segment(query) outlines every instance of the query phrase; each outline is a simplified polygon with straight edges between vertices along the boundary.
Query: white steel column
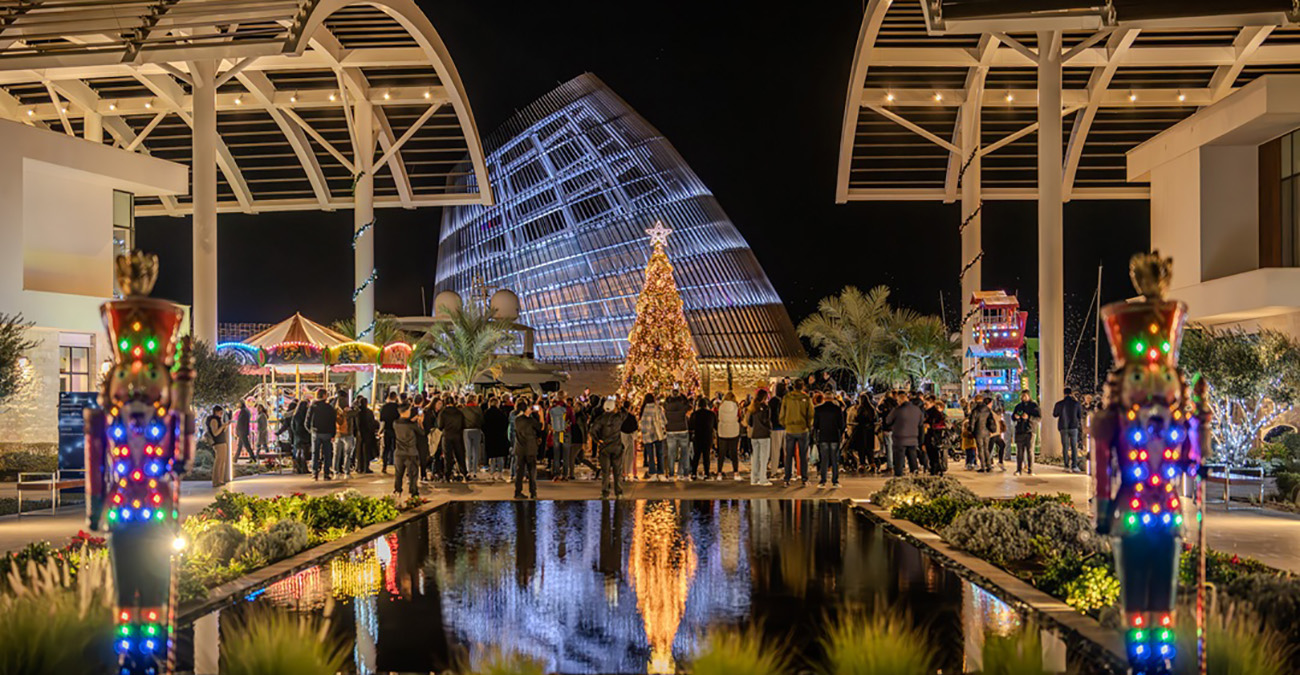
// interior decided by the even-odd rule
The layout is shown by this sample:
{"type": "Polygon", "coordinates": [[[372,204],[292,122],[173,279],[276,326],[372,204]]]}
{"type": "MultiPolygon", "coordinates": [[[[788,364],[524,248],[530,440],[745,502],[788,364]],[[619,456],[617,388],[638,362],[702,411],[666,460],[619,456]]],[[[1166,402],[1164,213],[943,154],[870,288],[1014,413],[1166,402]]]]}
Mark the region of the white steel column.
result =
{"type": "MultiPolygon", "coordinates": [[[[359,174],[354,191],[354,287],[356,294],[354,298],[354,322],[357,339],[363,342],[374,343],[373,323],[375,319],[375,281],[371,276],[374,269],[374,186],[373,165],[375,144],[373,111],[369,102],[362,100],[357,103],[353,118],[355,129],[354,165],[359,174]]],[[[374,379],[372,374],[362,371],[358,373],[357,383],[359,391],[374,379]]],[[[368,398],[379,403],[381,392],[373,391],[368,398]]]]}
{"type": "Polygon", "coordinates": [[[83,118],[83,137],[87,140],[101,144],[103,143],[103,128],[102,115],[95,112],[87,111],[83,118]]]}
{"type": "MultiPolygon", "coordinates": [[[[974,319],[969,303],[974,293],[982,289],[982,174],[982,158],[979,153],[981,121],[981,106],[977,104],[962,107],[961,138],[962,161],[967,163],[960,175],[961,251],[962,272],[958,316],[963,318],[961,325],[962,365],[964,374],[969,365],[965,356],[975,343],[971,328],[974,319]]],[[[963,394],[968,392],[974,381],[974,372],[963,375],[963,394]]]]}
{"type": "Polygon", "coordinates": [[[209,61],[194,63],[192,75],[194,82],[193,93],[192,194],[193,216],[193,298],[191,313],[194,337],[214,347],[217,341],[218,308],[217,235],[217,135],[215,95],[216,64],[209,61]]]}
{"type": "Polygon", "coordinates": [[[1062,187],[1063,166],[1061,33],[1052,31],[1038,32],[1038,251],[1039,273],[1039,403],[1045,413],[1040,436],[1042,453],[1046,457],[1058,457],[1062,454],[1060,440],[1049,413],[1056,402],[1062,397],[1064,337],[1063,314],[1063,199],[1062,187]]]}

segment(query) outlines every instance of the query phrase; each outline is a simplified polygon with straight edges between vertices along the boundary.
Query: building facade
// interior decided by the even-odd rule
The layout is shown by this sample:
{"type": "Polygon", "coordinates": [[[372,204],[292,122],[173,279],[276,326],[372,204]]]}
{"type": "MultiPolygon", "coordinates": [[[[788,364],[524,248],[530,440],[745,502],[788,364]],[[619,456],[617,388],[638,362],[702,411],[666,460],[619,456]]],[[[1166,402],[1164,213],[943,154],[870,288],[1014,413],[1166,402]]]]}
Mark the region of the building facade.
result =
{"type": "Polygon", "coordinates": [[[0,313],[19,315],[35,325],[27,334],[36,344],[20,362],[23,380],[17,395],[0,406],[0,453],[21,449],[52,454],[58,441],[57,423],[60,392],[95,392],[108,354],[98,306],[114,295],[113,257],[132,247],[134,196],[139,195],[174,195],[187,191],[188,172],[186,166],[14,122],[0,120],[0,204],[0,237],[6,244],[0,248],[0,313]]]}
{"type": "Polygon", "coordinates": [[[1127,157],[1130,180],[1151,183],[1151,247],[1174,258],[1171,296],[1187,302],[1191,322],[1214,326],[1239,327],[1249,331],[1272,327],[1300,337],[1300,196],[1300,75],[1270,74],[1257,79],[1132,150],[1127,157]]]}
{"type": "Polygon", "coordinates": [[[667,140],[594,75],[585,74],[560,86],[520,112],[484,141],[496,204],[445,208],[440,239],[436,290],[468,296],[479,286],[513,289],[522,301],[520,320],[535,329],[537,360],[570,365],[571,381],[604,387],[612,383],[609,365],[623,362],[651,247],[645,230],[660,220],[673,230],[667,248],[709,389],[745,388],[793,367],[804,354],[786,310],[747,243],[717,201],[667,140]]]}

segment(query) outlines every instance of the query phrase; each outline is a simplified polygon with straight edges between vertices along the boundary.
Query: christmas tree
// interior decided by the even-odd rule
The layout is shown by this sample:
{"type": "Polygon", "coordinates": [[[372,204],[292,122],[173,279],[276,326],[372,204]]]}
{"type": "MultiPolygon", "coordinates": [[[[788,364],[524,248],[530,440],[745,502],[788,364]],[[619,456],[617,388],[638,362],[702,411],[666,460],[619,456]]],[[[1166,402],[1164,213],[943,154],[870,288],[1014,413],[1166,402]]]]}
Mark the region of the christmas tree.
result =
{"type": "Polygon", "coordinates": [[[664,393],[676,384],[689,395],[700,390],[700,376],[695,348],[683,311],[683,304],[674,279],[672,266],[665,251],[666,238],[672,231],[657,221],[655,227],[647,231],[653,244],[653,252],[646,267],[645,282],[636,304],[636,319],[629,337],[629,350],[623,369],[623,382],[620,392],[636,399],[647,393],[664,393]]]}

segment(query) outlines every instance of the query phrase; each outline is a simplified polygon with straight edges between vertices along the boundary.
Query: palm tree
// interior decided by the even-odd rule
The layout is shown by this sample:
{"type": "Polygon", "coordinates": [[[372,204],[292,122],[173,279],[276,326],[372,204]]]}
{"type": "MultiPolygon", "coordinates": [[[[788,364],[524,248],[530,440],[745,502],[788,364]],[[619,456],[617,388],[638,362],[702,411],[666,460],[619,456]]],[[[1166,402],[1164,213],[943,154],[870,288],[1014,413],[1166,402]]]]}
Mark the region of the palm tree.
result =
{"type": "Polygon", "coordinates": [[[960,341],[951,335],[940,318],[932,315],[917,315],[913,315],[898,325],[898,330],[893,334],[899,369],[915,385],[938,384],[954,380],[957,376],[960,341]]]}
{"type": "Polygon", "coordinates": [[[490,313],[472,304],[448,313],[448,320],[432,326],[420,341],[427,344],[427,354],[424,358],[429,374],[456,387],[468,386],[487,373],[499,378],[503,368],[521,363],[522,358],[510,352],[515,348],[518,338],[505,324],[494,322],[490,313]]]}
{"type": "Polygon", "coordinates": [[[866,389],[871,379],[885,375],[884,351],[889,342],[888,322],[892,312],[888,304],[889,288],[880,284],[865,294],[854,286],[846,286],[838,296],[828,296],[819,302],[817,313],[805,318],[797,328],[798,335],[807,338],[817,352],[812,364],[819,369],[848,371],[854,376],[859,389],[866,389]]]}
{"type": "MultiPolygon", "coordinates": [[[[411,342],[412,338],[408,333],[401,329],[393,315],[385,314],[378,314],[375,319],[375,325],[372,334],[372,343],[381,347],[394,342],[411,342]]],[[[355,323],[353,317],[333,321],[330,326],[332,330],[352,339],[357,340],[355,323]]]]}

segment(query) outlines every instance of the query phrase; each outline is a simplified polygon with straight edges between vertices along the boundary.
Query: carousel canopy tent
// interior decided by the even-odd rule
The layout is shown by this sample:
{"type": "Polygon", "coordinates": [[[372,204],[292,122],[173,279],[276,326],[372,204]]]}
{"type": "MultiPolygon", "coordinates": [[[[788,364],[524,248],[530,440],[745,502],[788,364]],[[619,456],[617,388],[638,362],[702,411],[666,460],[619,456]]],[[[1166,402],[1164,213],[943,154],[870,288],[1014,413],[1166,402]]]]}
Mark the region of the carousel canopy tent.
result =
{"type": "MultiPolygon", "coordinates": [[[[353,107],[363,101],[372,109],[381,155],[375,162],[374,206],[407,208],[454,203],[491,203],[475,121],[449,54],[427,18],[410,0],[43,0],[0,3],[0,117],[96,139],[106,134],[110,144],[186,164],[191,161],[196,71],[204,61],[215,64],[219,212],[247,212],[352,208],[354,176],[360,172],[353,107]],[[473,181],[450,180],[469,174],[473,181]]],[[[136,208],[139,215],[183,215],[191,210],[190,198],[140,198],[136,208]]]]}
{"type": "Polygon", "coordinates": [[[244,340],[243,344],[256,348],[269,349],[279,344],[290,343],[308,344],[321,348],[335,347],[352,341],[352,339],[344,335],[304,317],[296,312],[293,316],[244,340]]]}

